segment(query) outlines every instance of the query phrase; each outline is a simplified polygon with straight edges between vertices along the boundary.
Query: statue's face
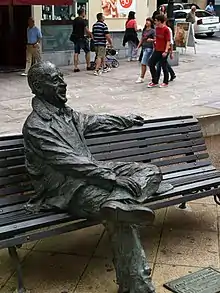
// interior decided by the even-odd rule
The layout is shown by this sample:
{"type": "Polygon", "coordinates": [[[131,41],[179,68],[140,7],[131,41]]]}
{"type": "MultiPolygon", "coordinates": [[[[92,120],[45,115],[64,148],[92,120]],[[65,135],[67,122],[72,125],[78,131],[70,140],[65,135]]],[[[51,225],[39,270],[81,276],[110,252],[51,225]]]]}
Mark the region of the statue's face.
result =
{"type": "Polygon", "coordinates": [[[41,91],[43,94],[43,98],[50,103],[57,106],[61,106],[65,104],[67,101],[66,95],[67,85],[64,80],[63,74],[54,66],[49,68],[46,70],[47,74],[45,76],[44,82],[41,82],[40,87],[41,87],[41,91]]]}

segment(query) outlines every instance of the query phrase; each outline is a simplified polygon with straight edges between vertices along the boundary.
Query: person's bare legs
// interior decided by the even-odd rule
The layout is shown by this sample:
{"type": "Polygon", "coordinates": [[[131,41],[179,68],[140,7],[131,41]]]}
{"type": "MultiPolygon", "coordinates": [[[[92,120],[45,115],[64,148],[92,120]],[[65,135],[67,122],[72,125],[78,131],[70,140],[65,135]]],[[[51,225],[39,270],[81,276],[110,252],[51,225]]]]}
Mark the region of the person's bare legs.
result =
{"type": "Polygon", "coordinates": [[[143,64],[141,66],[141,78],[144,78],[147,70],[147,66],[143,64]]]}
{"type": "Polygon", "coordinates": [[[90,52],[88,52],[85,56],[86,60],[87,68],[90,68],[90,60],[91,62],[90,56],[90,52]]]}
{"type": "Polygon", "coordinates": [[[102,58],[101,58],[97,56],[96,60],[96,64],[95,71],[99,71],[102,64],[102,58]]]}
{"type": "Polygon", "coordinates": [[[74,53],[74,69],[78,69],[78,65],[79,55],[78,53],[74,53]]]}

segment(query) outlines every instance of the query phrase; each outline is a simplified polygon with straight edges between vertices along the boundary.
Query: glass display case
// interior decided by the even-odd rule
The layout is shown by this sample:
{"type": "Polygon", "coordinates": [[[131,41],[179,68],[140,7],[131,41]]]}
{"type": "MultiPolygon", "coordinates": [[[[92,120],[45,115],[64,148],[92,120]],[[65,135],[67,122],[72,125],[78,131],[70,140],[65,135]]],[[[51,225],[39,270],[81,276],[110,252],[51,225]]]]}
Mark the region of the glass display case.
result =
{"type": "Polygon", "coordinates": [[[65,5],[60,6],[54,5],[42,5],[42,20],[69,20],[74,19],[77,15],[77,11],[81,8],[85,8],[83,9],[87,10],[87,6],[88,0],[81,0],[75,1],[73,0],[73,4],[71,6],[65,5]]]}

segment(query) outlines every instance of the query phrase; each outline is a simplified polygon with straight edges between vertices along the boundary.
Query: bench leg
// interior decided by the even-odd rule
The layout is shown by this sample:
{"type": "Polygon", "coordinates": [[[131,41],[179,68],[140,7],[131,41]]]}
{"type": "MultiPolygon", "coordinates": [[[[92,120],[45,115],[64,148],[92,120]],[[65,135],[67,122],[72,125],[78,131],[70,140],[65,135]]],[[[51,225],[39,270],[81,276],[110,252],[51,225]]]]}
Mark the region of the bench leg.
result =
{"type": "Polygon", "coordinates": [[[180,204],[179,207],[181,209],[186,209],[187,207],[186,203],[187,204],[188,203],[184,202],[180,204]]]}
{"type": "Polygon", "coordinates": [[[11,257],[14,263],[17,275],[18,285],[17,293],[25,293],[26,291],[24,287],[22,275],[21,263],[20,262],[19,257],[17,253],[16,247],[9,247],[8,249],[10,257],[11,257]]]}

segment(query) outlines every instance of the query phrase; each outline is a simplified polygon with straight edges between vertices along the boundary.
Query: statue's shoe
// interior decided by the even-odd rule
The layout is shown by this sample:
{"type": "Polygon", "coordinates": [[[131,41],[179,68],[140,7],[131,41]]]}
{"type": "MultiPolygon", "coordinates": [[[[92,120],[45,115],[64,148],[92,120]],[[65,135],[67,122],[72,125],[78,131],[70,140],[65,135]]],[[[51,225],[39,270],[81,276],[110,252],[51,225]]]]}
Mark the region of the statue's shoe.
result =
{"type": "Polygon", "coordinates": [[[122,203],[117,201],[108,201],[101,206],[101,213],[102,219],[107,221],[114,222],[122,222],[126,223],[135,224],[151,223],[153,222],[155,217],[155,213],[150,209],[141,205],[129,204],[122,203]]]}

